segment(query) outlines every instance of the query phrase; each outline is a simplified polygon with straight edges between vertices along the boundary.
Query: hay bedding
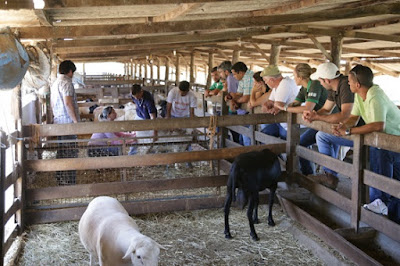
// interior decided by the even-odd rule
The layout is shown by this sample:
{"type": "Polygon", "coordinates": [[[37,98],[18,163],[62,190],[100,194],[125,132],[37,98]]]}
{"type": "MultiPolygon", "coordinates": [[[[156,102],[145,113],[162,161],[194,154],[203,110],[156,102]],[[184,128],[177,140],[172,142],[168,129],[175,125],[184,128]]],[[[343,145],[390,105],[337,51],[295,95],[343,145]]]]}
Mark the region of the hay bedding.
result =
{"type": "MultiPolygon", "coordinates": [[[[288,219],[277,204],[274,208],[274,219],[278,226],[270,227],[266,224],[267,216],[267,206],[263,205],[260,210],[260,224],[256,225],[257,232],[261,240],[257,242],[252,241],[249,235],[249,229],[245,211],[232,208],[230,217],[231,232],[234,237],[231,241],[224,238],[223,209],[150,215],[135,217],[136,221],[141,229],[142,233],[152,238],[167,248],[161,252],[159,265],[324,265],[322,261],[312,255],[311,251],[301,245],[288,233],[278,225],[288,219]]],[[[36,225],[31,227],[26,237],[24,250],[17,265],[89,265],[89,256],[79,240],[78,231],[78,222],[68,222],[43,225],[36,225]]]]}

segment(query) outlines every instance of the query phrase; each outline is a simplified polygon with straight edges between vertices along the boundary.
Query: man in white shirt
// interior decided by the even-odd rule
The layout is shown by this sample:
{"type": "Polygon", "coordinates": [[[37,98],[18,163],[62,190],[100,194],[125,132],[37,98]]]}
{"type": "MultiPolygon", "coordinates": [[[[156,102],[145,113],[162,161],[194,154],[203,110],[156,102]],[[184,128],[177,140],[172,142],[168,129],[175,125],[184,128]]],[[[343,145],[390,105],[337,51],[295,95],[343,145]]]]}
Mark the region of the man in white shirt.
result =
{"type": "Polygon", "coordinates": [[[188,81],[181,81],[178,86],[173,89],[168,93],[167,102],[167,111],[166,118],[177,117],[194,117],[194,110],[197,105],[197,99],[194,93],[189,89],[190,85],[188,81]]]}
{"type": "MultiPolygon", "coordinates": [[[[270,65],[263,70],[261,74],[265,83],[269,86],[272,90],[270,97],[268,101],[264,103],[262,108],[263,112],[276,115],[282,110],[279,107],[287,108],[288,105],[294,101],[299,91],[299,88],[296,84],[294,80],[288,77],[283,77],[279,69],[276,65],[270,65]]],[[[273,123],[265,126],[261,131],[265,134],[286,139],[287,131],[287,123],[273,123]]]]}

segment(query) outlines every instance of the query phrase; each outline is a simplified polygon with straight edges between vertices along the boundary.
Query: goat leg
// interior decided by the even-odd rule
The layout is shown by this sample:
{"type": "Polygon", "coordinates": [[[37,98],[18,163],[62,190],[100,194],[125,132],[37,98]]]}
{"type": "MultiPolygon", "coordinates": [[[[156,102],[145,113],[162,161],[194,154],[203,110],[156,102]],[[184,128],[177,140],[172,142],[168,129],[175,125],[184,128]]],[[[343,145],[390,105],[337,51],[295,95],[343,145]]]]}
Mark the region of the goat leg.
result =
{"type": "Polygon", "coordinates": [[[257,192],[257,197],[255,199],[254,209],[253,216],[253,223],[255,224],[259,224],[258,213],[259,197],[257,192]]]}
{"type": "Polygon", "coordinates": [[[275,223],[272,216],[272,211],[274,200],[276,190],[276,186],[272,186],[270,189],[269,200],[269,206],[268,221],[268,225],[273,226],[275,226],[275,223]]]}
{"type": "Polygon", "coordinates": [[[247,211],[247,215],[249,223],[250,229],[250,235],[254,241],[258,241],[259,239],[255,231],[253,220],[253,212],[255,204],[255,199],[251,196],[248,209],[247,211]]]}
{"type": "Polygon", "coordinates": [[[225,228],[224,235],[225,233],[225,238],[230,239],[232,239],[231,232],[230,234],[229,221],[229,216],[230,208],[232,200],[232,197],[230,193],[230,189],[228,187],[228,191],[224,207],[225,221],[225,228]]]}

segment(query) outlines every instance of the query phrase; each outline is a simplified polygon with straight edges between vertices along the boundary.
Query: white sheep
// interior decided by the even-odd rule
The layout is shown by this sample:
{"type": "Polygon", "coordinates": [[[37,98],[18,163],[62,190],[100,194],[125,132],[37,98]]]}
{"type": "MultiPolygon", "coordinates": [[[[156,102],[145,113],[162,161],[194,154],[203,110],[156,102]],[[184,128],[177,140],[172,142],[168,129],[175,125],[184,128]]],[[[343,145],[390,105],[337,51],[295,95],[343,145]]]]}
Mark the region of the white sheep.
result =
{"type": "Polygon", "coordinates": [[[102,196],[94,199],[90,202],[79,223],[79,234],[81,242],[90,254],[90,265],[94,265],[93,257],[97,257],[101,266],[135,265],[157,265],[161,246],[156,242],[150,238],[140,233],[137,225],[124,208],[117,200],[111,197],[102,196]]]}

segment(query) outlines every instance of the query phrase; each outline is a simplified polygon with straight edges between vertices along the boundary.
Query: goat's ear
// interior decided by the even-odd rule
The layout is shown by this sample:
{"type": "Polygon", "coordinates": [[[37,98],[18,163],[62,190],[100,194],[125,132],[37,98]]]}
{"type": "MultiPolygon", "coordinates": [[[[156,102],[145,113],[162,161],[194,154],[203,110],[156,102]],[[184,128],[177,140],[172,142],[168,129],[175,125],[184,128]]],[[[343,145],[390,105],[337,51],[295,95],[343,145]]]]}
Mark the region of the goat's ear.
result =
{"type": "Polygon", "coordinates": [[[128,248],[128,249],[122,259],[126,259],[129,258],[132,253],[136,251],[135,250],[136,246],[134,242],[132,241],[129,247],[128,248]]]}

